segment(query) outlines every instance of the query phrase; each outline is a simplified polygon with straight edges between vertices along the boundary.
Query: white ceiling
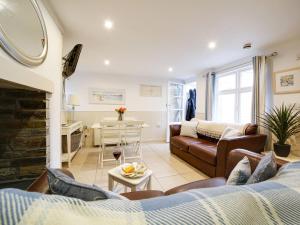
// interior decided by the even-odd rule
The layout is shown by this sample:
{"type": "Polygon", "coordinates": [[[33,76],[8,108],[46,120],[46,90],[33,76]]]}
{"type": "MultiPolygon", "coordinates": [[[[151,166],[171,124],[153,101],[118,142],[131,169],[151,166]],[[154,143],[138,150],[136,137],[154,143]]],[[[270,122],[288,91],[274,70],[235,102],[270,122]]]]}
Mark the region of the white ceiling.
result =
{"type": "Polygon", "coordinates": [[[147,76],[153,76],[165,78],[179,78],[183,79],[193,76],[201,71],[226,64],[244,57],[251,56],[272,45],[300,37],[300,0],[62,0],[47,0],[62,25],[64,32],[64,53],[70,50],[74,44],[81,42],[84,46],[77,70],[88,73],[96,73],[118,75],[147,76]],[[114,22],[114,29],[110,31],[104,30],[103,23],[108,18],[114,22]],[[211,51],[207,46],[209,41],[217,41],[217,48],[211,51]],[[250,50],[243,50],[242,45],[247,42],[252,42],[254,47],[250,50]],[[108,67],[104,66],[103,59],[109,59],[112,64],[108,67]],[[170,65],[175,69],[172,73],[167,72],[170,65]]]}

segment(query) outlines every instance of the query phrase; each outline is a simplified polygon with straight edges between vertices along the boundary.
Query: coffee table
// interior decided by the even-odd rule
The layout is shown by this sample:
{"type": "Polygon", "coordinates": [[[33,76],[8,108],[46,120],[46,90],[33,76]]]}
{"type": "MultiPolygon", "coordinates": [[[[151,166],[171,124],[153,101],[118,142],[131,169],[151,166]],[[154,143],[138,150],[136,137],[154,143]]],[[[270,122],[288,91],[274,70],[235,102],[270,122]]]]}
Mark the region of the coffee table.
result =
{"type": "Polygon", "coordinates": [[[131,191],[137,191],[137,189],[143,185],[145,185],[147,190],[151,190],[151,179],[152,171],[148,169],[143,177],[139,178],[127,178],[121,175],[121,166],[123,165],[121,165],[108,171],[108,181],[109,187],[107,188],[111,191],[112,191],[114,186],[114,182],[116,182],[124,185],[126,191],[126,187],[132,188],[131,189],[131,191]]]}

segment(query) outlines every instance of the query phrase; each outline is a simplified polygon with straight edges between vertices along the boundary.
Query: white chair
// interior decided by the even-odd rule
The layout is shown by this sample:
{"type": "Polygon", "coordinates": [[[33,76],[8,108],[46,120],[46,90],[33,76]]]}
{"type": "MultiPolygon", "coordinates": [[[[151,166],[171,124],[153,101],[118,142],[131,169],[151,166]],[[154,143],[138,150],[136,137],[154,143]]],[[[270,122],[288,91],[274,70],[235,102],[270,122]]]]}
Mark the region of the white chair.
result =
{"type": "Polygon", "coordinates": [[[122,152],[124,163],[125,163],[127,159],[138,159],[142,162],[142,157],[141,142],[142,126],[144,122],[142,121],[126,121],[122,124],[124,124],[121,135],[122,137],[122,148],[123,152],[122,152]],[[133,155],[129,155],[130,151],[133,155]]]}
{"type": "MultiPolygon", "coordinates": [[[[109,146],[112,147],[112,151],[110,151],[112,156],[113,156],[113,152],[116,148],[120,148],[122,140],[121,135],[120,123],[119,123],[115,121],[103,121],[100,123],[101,129],[100,136],[100,140],[101,146],[100,144],[101,149],[99,154],[97,166],[98,167],[99,160],[101,163],[101,168],[103,168],[103,163],[109,161],[113,161],[116,159],[112,157],[113,158],[104,159],[104,153],[108,152],[111,148],[110,149],[106,148],[109,146]]],[[[120,162],[121,165],[121,156],[119,160],[120,162]]]]}

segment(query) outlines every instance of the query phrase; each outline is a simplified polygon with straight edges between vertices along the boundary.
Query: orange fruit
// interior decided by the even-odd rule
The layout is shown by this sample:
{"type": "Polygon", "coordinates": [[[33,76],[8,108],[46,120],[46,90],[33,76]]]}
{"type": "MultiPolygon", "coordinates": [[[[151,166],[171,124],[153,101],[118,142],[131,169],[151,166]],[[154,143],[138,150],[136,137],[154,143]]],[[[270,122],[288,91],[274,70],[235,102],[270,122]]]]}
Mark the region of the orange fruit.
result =
{"type": "Polygon", "coordinates": [[[124,168],[123,169],[124,172],[126,173],[130,173],[134,172],[135,168],[131,165],[128,166],[124,168]]]}

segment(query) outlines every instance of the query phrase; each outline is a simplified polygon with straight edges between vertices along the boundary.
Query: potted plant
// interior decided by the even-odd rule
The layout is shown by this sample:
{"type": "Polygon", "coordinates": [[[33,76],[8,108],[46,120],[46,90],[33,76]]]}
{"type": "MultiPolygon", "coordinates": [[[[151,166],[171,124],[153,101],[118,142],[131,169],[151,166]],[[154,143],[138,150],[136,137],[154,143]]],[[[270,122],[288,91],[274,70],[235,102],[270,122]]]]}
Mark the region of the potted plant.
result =
{"type": "Polygon", "coordinates": [[[127,109],[125,107],[121,107],[114,110],[119,114],[118,119],[119,121],[123,121],[123,115],[127,109]]]}
{"type": "Polygon", "coordinates": [[[287,157],[289,154],[291,149],[291,145],[287,144],[286,142],[291,136],[295,135],[300,132],[300,111],[296,109],[296,104],[291,105],[287,106],[283,104],[279,107],[274,107],[270,112],[266,112],[260,117],[261,121],[261,126],[271,131],[277,139],[277,142],[273,144],[276,155],[283,157],[287,157]]]}

